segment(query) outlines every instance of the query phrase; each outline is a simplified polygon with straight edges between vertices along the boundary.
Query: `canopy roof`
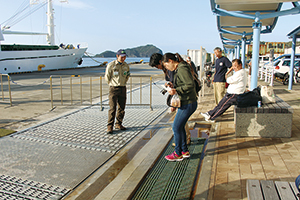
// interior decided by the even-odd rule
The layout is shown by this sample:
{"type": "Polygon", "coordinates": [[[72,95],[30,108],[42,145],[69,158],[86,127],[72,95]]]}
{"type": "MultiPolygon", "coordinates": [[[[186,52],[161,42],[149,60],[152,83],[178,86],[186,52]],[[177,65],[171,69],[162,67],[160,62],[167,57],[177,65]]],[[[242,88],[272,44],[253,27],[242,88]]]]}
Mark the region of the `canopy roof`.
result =
{"type": "Polygon", "coordinates": [[[295,14],[299,13],[299,4],[296,2],[293,3],[294,8],[285,11],[281,11],[283,1],[284,2],[293,2],[288,0],[226,0],[211,0],[211,8],[213,13],[217,14],[217,25],[221,40],[225,48],[233,48],[240,43],[242,38],[246,38],[246,43],[250,43],[252,41],[253,31],[253,22],[261,22],[262,28],[260,33],[271,33],[275,26],[277,22],[279,16],[291,14],[295,14]]]}
{"type": "Polygon", "coordinates": [[[300,26],[296,28],[287,35],[289,38],[294,38],[292,37],[296,36],[296,38],[300,38],[300,26]]]}

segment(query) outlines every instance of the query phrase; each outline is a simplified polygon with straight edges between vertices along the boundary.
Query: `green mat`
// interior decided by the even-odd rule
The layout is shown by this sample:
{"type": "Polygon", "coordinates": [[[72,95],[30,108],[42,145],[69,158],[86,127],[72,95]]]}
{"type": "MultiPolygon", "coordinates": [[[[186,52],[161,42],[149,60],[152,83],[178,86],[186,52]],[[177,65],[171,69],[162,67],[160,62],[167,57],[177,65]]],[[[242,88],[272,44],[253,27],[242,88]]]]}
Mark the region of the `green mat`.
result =
{"type": "Polygon", "coordinates": [[[16,131],[5,129],[0,129],[0,139],[2,137],[16,132],[16,131]]]}
{"type": "Polygon", "coordinates": [[[199,166],[203,157],[204,153],[202,154],[203,149],[205,146],[206,138],[192,138],[191,146],[189,144],[189,150],[191,154],[191,157],[180,162],[173,162],[167,161],[164,157],[174,151],[174,147],[171,145],[173,141],[171,141],[167,148],[151,170],[148,174],[139,188],[132,198],[137,200],[146,199],[169,199],[167,200],[176,199],[189,199],[192,193],[195,180],[199,170],[199,166]]]}

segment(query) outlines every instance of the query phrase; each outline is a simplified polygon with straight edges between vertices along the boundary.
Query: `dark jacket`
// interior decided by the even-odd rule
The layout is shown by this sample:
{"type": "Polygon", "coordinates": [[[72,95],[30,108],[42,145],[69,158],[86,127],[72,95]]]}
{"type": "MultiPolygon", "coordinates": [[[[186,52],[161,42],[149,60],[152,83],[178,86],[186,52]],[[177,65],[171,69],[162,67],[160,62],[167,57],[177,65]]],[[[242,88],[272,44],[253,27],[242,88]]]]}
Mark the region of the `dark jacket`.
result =
{"type": "Polygon", "coordinates": [[[184,105],[192,103],[196,101],[197,101],[197,97],[193,78],[189,64],[184,62],[180,62],[182,63],[179,63],[174,75],[174,87],[180,98],[182,106],[183,105],[184,105]]]}

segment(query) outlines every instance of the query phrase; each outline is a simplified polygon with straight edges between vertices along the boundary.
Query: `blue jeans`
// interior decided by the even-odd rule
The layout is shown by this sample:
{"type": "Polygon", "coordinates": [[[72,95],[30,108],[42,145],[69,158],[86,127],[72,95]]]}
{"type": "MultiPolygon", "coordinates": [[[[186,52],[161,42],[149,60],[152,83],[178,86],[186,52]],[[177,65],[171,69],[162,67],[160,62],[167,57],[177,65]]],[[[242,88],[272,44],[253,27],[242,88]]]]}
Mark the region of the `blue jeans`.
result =
{"type": "Polygon", "coordinates": [[[197,103],[196,101],[190,104],[184,105],[182,105],[179,109],[178,107],[177,113],[174,120],[172,128],[173,129],[175,145],[175,150],[177,155],[181,155],[183,150],[183,152],[189,151],[188,150],[186,142],[186,136],[185,125],[189,118],[195,111],[197,108],[197,103]]]}

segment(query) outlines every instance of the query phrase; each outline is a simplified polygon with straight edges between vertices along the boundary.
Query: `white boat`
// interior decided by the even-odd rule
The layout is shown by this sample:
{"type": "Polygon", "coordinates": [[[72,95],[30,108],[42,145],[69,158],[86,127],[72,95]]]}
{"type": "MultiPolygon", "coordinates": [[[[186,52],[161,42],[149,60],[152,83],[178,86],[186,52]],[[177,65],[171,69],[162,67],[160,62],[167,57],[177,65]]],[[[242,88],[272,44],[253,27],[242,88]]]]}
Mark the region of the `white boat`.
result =
{"type": "Polygon", "coordinates": [[[81,46],[73,47],[73,45],[69,45],[65,47],[55,45],[54,32],[53,8],[52,4],[52,0],[47,0],[48,7],[47,12],[48,33],[38,33],[16,32],[7,30],[6,27],[0,28],[0,73],[5,74],[23,72],[28,72],[49,70],[53,70],[71,68],[75,68],[82,63],[82,57],[84,53],[87,49],[87,46],[81,46]],[[3,34],[42,35],[46,35],[48,44],[42,45],[4,44],[1,44],[1,40],[5,40],[3,34]]]}

